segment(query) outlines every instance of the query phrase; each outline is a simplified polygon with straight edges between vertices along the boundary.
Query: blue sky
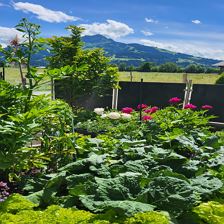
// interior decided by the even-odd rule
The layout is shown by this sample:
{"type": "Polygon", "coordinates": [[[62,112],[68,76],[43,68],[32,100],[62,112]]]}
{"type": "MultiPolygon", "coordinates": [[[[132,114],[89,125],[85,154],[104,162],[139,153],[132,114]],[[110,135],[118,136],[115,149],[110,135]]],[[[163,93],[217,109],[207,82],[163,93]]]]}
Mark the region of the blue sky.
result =
{"type": "Polygon", "coordinates": [[[84,34],[88,35],[101,34],[118,41],[129,43],[138,43],[150,46],[154,46],[178,52],[186,53],[211,58],[224,59],[224,28],[223,24],[224,20],[224,0],[123,0],[48,0],[38,0],[16,1],[0,0],[0,43],[5,46],[16,34],[14,27],[22,17],[26,17],[32,22],[40,24],[42,28],[42,36],[47,37],[54,35],[67,35],[65,27],[71,24],[83,26],[86,30],[84,34]]]}

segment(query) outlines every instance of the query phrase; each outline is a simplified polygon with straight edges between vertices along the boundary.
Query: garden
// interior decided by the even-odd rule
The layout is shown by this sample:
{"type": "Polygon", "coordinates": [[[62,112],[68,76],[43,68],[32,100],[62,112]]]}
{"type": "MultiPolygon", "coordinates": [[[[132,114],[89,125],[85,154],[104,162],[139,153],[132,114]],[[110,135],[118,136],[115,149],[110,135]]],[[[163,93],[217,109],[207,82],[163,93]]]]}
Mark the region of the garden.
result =
{"type": "Polygon", "coordinates": [[[91,95],[93,92],[103,96],[109,88],[119,88],[117,81],[117,68],[110,63],[101,50],[83,50],[80,38],[83,30],[73,26],[68,28],[71,32],[71,36],[61,37],[55,37],[45,40],[38,37],[40,27],[23,19],[16,28],[24,34],[24,40],[20,43],[18,39],[13,41],[7,50],[2,48],[7,62],[14,61],[20,66],[25,63],[27,70],[25,75],[21,73],[21,85],[13,85],[5,81],[0,80],[0,223],[84,223],[106,224],[113,223],[138,224],[142,223],[169,224],[220,224],[224,223],[224,132],[216,130],[209,126],[209,121],[214,118],[209,112],[214,105],[205,105],[200,108],[192,104],[188,104],[183,107],[183,100],[176,96],[167,100],[167,106],[163,108],[148,104],[140,104],[133,108],[128,106],[119,110],[104,108],[96,108],[92,111],[74,107],[73,103],[57,99],[53,101],[45,95],[34,96],[33,91],[44,83],[46,77],[63,80],[68,77],[76,87],[73,91],[74,100],[83,95],[91,95]],[[41,75],[30,63],[33,54],[44,47],[46,43],[51,46],[52,52],[48,67],[41,75]]]}

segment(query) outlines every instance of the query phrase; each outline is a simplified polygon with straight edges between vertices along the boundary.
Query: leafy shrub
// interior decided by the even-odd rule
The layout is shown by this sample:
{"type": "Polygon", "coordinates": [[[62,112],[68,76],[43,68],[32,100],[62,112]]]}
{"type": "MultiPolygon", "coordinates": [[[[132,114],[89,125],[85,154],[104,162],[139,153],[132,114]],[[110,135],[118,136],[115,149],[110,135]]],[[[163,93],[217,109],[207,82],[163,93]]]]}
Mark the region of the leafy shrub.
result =
{"type": "Polygon", "coordinates": [[[74,137],[72,133],[73,121],[73,115],[72,110],[67,103],[60,100],[51,101],[45,96],[40,96],[34,97],[26,104],[27,108],[25,112],[25,104],[22,98],[26,98],[26,90],[22,90],[18,87],[14,87],[6,82],[1,81],[0,86],[2,90],[0,94],[3,101],[0,107],[1,118],[0,121],[0,170],[4,171],[6,175],[15,176],[21,171],[28,170],[34,167],[39,168],[43,168],[47,166],[54,170],[58,166],[63,165],[73,160],[73,155],[75,154],[74,137]],[[41,143],[41,147],[31,147],[34,141],[41,143]]]}
{"type": "Polygon", "coordinates": [[[224,84],[224,76],[223,72],[217,80],[216,79],[216,84],[224,84]]]}
{"type": "Polygon", "coordinates": [[[198,215],[201,220],[202,223],[215,224],[223,224],[224,222],[224,204],[219,203],[214,201],[210,201],[210,202],[200,204],[200,205],[192,210],[198,215]]]}
{"type": "Polygon", "coordinates": [[[128,218],[125,222],[125,224],[157,224],[168,224],[170,223],[167,213],[165,216],[163,213],[157,212],[148,212],[146,213],[139,213],[130,218],[128,218]]]}
{"type": "MultiPolygon", "coordinates": [[[[55,175],[47,181],[40,196],[42,206],[56,204],[81,207],[79,202],[81,202],[81,206],[93,212],[107,212],[112,210],[119,211],[119,215],[129,216],[139,212],[151,211],[156,205],[157,209],[168,211],[173,215],[177,217],[181,216],[184,212],[191,210],[200,200],[211,198],[222,189],[223,184],[221,180],[208,172],[211,168],[217,169],[222,165],[215,162],[224,155],[222,151],[207,152],[203,154],[209,158],[205,165],[202,153],[198,153],[198,156],[190,159],[169,149],[164,149],[153,146],[146,145],[145,141],[132,141],[122,139],[121,148],[114,149],[106,154],[98,155],[91,153],[88,157],[69,164],[59,169],[59,173],[55,175]]],[[[95,149],[94,151],[100,154],[102,152],[95,149]]]]}
{"type": "Polygon", "coordinates": [[[21,195],[17,194],[14,194],[10,196],[5,201],[0,203],[0,213],[10,213],[15,214],[21,211],[26,210],[32,210],[36,205],[23,197],[21,195]]]}
{"type": "Polygon", "coordinates": [[[34,204],[27,200],[21,195],[16,194],[11,196],[4,202],[0,206],[0,219],[2,224],[15,223],[22,223],[26,224],[35,223],[42,223],[46,224],[57,223],[76,224],[80,223],[87,224],[95,224],[124,223],[128,224],[135,223],[154,223],[169,224],[169,215],[157,212],[140,213],[131,218],[126,219],[119,219],[111,215],[114,213],[108,214],[104,214],[96,215],[86,211],[81,210],[77,210],[73,208],[62,208],[58,206],[54,205],[50,206],[45,210],[40,210],[34,211],[35,204],[34,204]]]}

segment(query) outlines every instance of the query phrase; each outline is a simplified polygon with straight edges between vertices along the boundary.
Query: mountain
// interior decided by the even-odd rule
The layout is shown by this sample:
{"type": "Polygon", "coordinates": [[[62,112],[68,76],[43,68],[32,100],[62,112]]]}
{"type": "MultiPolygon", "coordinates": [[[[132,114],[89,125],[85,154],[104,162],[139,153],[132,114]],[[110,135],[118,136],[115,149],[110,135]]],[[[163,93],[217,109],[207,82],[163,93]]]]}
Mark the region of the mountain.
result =
{"type": "Polygon", "coordinates": [[[168,62],[172,62],[176,63],[181,66],[186,66],[193,63],[196,64],[200,64],[206,66],[211,66],[216,63],[221,62],[218,60],[210,59],[192,56],[192,55],[185,54],[173,52],[166,50],[154,47],[147,46],[139,44],[127,44],[115,41],[111,39],[105,37],[101,35],[96,35],[92,36],[83,36],[83,42],[85,43],[84,48],[86,49],[99,48],[103,48],[105,51],[107,56],[110,56],[112,59],[112,63],[118,64],[123,63],[127,63],[125,64],[130,65],[139,66],[143,62],[153,62],[157,64],[162,64],[168,62]]]}
{"type": "MultiPolygon", "coordinates": [[[[111,39],[105,37],[101,35],[96,35],[92,36],[84,36],[82,39],[84,43],[84,49],[100,48],[104,48],[106,55],[111,57],[112,63],[117,64],[124,63],[128,65],[132,65],[137,66],[144,62],[153,62],[157,64],[162,64],[168,62],[174,62],[181,66],[185,67],[190,64],[200,64],[206,66],[211,66],[221,61],[218,60],[208,59],[185,54],[177,53],[162,49],[153,47],[146,46],[139,44],[128,44],[117,42],[111,39]]],[[[31,60],[31,64],[34,66],[46,66],[47,62],[45,59],[46,56],[50,56],[49,50],[43,50],[34,55],[31,60]]],[[[3,55],[0,51],[0,61],[3,55]]]]}

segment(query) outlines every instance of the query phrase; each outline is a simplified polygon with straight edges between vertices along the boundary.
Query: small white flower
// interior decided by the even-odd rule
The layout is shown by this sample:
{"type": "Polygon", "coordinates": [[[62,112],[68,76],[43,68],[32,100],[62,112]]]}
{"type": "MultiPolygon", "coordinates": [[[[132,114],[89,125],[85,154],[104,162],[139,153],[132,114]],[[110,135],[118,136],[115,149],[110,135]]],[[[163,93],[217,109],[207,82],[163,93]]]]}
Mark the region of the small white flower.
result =
{"type": "Polygon", "coordinates": [[[122,112],[121,116],[123,119],[127,119],[127,120],[132,118],[132,115],[131,114],[123,113],[122,112]]]}
{"type": "Polygon", "coordinates": [[[107,115],[110,119],[114,119],[115,120],[120,118],[122,116],[117,112],[111,112],[107,115]]]}
{"type": "Polygon", "coordinates": [[[94,111],[96,114],[101,115],[104,113],[104,108],[95,108],[94,111]]]}
{"type": "Polygon", "coordinates": [[[101,117],[103,119],[107,118],[107,115],[106,114],[102,114],[101,117]]]}

